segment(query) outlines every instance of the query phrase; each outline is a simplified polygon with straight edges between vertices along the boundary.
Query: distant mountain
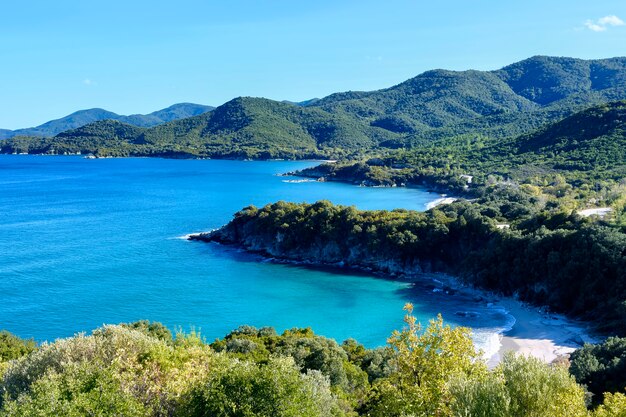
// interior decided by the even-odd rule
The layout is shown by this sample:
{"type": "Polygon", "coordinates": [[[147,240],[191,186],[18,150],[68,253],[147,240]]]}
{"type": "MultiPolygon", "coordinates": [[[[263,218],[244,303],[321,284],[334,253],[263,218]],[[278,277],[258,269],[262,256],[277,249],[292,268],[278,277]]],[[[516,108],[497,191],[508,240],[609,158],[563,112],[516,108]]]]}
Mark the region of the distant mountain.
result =
{"type": "Polygon", "coordinates": [[[51,139],[30,141],[22,136],[5,141],[2,152],[59,153],[92,153],[100,155],[118,155],[217,156],[227,158],[312,158],[325,156],[319,148],[343,150],[357,148],[362,146],[373,147],[380,141],[390,139],[394,134],[383,129],[377,128],[341,115],[334,115],[318,108],[310,108],[258,98],[241,97],[232,100],[210,112],[193,117],[174,121],[150,128],[137,127],[114,120],[99,121],[71,130],[63,132],[51,139]]]}
{"type": "Polygon", "coordinates": [[[138,114],[127,116],[120,115],[106,110],[97,108],[85,110],[81,110],[59,119],[53,120],[36,127],[14,130],[15,131],[0,129],[0,139],[4,139],[16,136],[26,136],[51,137],[68,130],[78,128],[90,123],[103,120],[115,120],[136,126],[145,127],[149,127],[175,120],[195,116],[214,109],[214,107],[189,103],[179,103],[164,109],[156,111],[147,115],[142,115],[138,114]]]}
{"type": "Polygon", "coordinates": [[[328,111],[350,114],[360,118],[370,120],[373,125],[385,126],[395,119],[411,120],[412,130],[417,130],[440,127],[464,120],[477,118],[507,111],[517,112],[534,110],[538,108],[537,104],[517,94],[493,72],[467,71],[459,72],[434,69],[388,89],[369,92],[357,92],[337,93],[317,101],[313,106],[322,108],[328,111]]]}
{"type": "Polygon", "coordinates": [[[313,104],[320,100],[319,98],[311,98],[313,99],[305,100],[300,102],[296,102],[287,100],[280,101],[283,103],[292,104],[302,106],[308,106],[313,104]]]}
{"type": "Polygon", "coordinates": [[[597,60],[585,60],[570,58],[536,56],[495,71],[461,71],[431,70],[390,88],[369,92],[354,92],[336,93],[321,99],[312,105],[329,111],[351,115],[376,126],[400,133],[406,133],[404,140],[389,145],[395,147],[411,146],[422,141],[468,133],[481,133],[491,136],[513,136],[531,131],[546,123],[559,119],[590,106],[606,102],[626,99],[626,57],[597,60]]]}
{"type": "MultiPolygon", "coordinates": [[[[626,100],[626,58],[595,60],[537,56],[494,71],[463,71],[431,70],[390,88],[368,92],[344,92],[300,103],[279,102],[258,98],[237,98],[217,108],[213,112],[176,120],[144,130],[99,122],[60,134],[50,141],[40,141],[28,148],[35,152],[68,152],[85,151],[110,155],[153,155],[157,154],[238,158],[300,158],[316,156],[339,157],[368,151],[429,146],[441,140],[449,144],[451,139],[483,137],[498,141],[526,134],[592,106],[618,100],[626,100]]],[[[150,126],[134,120],[134,126],[150,126]]],[[[8,143],[3,151],[15,151],[8,143]]],[[[145,116],[164,118],[156,113],[145,116]]],[[[182,117],[176,110],[166,111],[182,117]]],[[[25,141],[21,140],[19,149],[23,150],[25,141]]],[[[129,119],[116,118],[121,123],[129,119]]]]}
{"type": "Polygon", "coordinates": [[[494,73],[511,87],[513,91],[523,97],[540,105],[545,106],[568,98],[582,100],[601,96],[608,100],[614,100],[623,96],[626,85],[626,57],[596,60],[586,60],[570,58],[560,58],[541,56],[536,56],[508,66],[494,73]]]}

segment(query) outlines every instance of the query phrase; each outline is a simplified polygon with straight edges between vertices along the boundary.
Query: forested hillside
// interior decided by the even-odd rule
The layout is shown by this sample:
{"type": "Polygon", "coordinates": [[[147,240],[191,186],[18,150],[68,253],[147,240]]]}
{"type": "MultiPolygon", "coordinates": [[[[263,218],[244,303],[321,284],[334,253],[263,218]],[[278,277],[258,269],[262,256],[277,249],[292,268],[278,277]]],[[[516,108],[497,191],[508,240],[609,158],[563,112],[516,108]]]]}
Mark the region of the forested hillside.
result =
{"type": "MultiPolygon", "coordinates": [[[[89,152],[103,156],[145,155],[268,159],[273,158],[347,157],[366,152],[383,152],[399,148],[419,148],[441,141],[462,140],[475,137],[497,141],[529,133],[539,128],[597,104],[626,99],[626,59],[586,60],[550,57],[534,57],[496,71],[461,71],[431,70],[390,88],[368,92],[344,92],[298,104],[257,98],[237,98],[219,107],[213,112],[140,131],[117,129],[125,134],[111,135],[108,122],[96,122],[85,129],[70,130],[42,143],[33,141],[33,146],[22,146],[28,139],[20,139],[21,147],[12,142],[3,144],[2,152],[59,153],[89,152]]],[[[149,126],[145,123],[134,123],[139,126],[149,126]]],[[[117,119],[123,122],[132,119],[117,119]]]]}
{"type": "Polygon", "coordinates": [[[373,158],[362,158],[359,162],[347,161],[335,164],[326,164],[301,171],[298,175],[370,185],[422,185],[446,192],[451,191],[459,195],[481,196],[488,186],[500,182],[512,182],[529,186],[529,191],[560,197],[560,205],[589,205],[592,199],[598,204],[612,205],[619,211],[625,206],[623,180],[626,176],[626,101],[602,104],[585,110],[529,134],[497,140],[481,137],[441,140],[415,149],[390,151],[373,158]]]}

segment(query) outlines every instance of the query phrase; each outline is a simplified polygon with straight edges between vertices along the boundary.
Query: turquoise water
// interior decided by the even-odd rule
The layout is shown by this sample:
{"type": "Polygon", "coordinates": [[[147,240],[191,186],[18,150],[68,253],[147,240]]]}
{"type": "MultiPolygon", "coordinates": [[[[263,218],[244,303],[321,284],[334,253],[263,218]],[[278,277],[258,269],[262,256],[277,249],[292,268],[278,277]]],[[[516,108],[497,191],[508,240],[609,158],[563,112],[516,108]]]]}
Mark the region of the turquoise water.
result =
{"type": "Polygon", "coordinates": [[[313,269],[269,262],[232,248],[180,239],[184,234],[216,228],[228,221],[234,212],[249,204],[261,205],[279,200],[312,202],[323,199],[364,209],[389,209],[400,207],[421,210],[439,196],[419,189],[366,188],[336,183],[300,182],[275,175],[316,164],[312,162],[256,162],[205,160],[177,160],[138,158],[89,160],[78,157],[14,156],[0,154],[0,327],[22,336],[48,341],[107,324],[144,319],[162,322],[172,328],[197,328],[209,340],[222,336],[242,324],[277,327],[278,331],[296,326],[311,326],[317,333],[342,340],[352,336],[368,346],[382,345],[392,330],[401,327],[404,302],[414,301],[417,315],[423,322],[440,311],[452,323],[472,326],[486,334],[505,325],[508,319],[503,313],[460,296],[434,292],[428,281],[417,285],[338,270],[313,269]],[[476,317],[458,317],[457,311],[476,311],[476,317]]]}

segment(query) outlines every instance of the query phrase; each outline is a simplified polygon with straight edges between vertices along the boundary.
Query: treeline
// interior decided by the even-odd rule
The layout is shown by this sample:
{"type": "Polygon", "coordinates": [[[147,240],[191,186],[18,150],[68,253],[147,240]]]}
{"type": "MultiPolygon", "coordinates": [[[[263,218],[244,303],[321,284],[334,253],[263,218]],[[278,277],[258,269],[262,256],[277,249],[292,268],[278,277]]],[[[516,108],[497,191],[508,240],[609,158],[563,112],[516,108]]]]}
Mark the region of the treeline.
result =
{"type": "Polygon", "coordinates": [[[412,415],[461,417],[584,416],[597,417],[622,416],[626,411],[626,394],[608,392],[593,409],[583,386],[577,384],[563,364],[547,365],[536,359],[506,355],[496,368],[489,370],[473,347],[467,328],[450,328],[439,318],[422,328],[411,314],[412,306],[407,304],[404,328],[391,334],[386,347],[367,349],[351,338],[338,345],[334,340],[315,335],[310,329],[295,328],[278,335],[274,329],[244,326],[209,344],[197,333],[178,333],[175,338],[163,325],[144,321],[100,328],[88,336],[81,335],[37,346],[9,335],[0,338],[0,416],[116,416],[319,417],[342,416],[398,417],[412,415]]]}
{"type": "Polygon", "coordinates": [[[424,271],[442,271],[456,275],[469,284],[508,295],[517,295],[524,301],[548,306],[555,311],[594,321],[602,330],[626,336],[626,234],[619,228],[543,206],[520,190],[504,188],[501,192],[491,194],[475,202],[458,202],[423,212],[402,210],[384,211],[360,211],[353,207],[336,206],[326,201],[309,204],[279,202],[260,208],[250,206],[235,214],[234,219],[221,229],[192,238],[236,244],[275,257],[317,263],[338,264],[394,273],[409,274],[424,271]]]}

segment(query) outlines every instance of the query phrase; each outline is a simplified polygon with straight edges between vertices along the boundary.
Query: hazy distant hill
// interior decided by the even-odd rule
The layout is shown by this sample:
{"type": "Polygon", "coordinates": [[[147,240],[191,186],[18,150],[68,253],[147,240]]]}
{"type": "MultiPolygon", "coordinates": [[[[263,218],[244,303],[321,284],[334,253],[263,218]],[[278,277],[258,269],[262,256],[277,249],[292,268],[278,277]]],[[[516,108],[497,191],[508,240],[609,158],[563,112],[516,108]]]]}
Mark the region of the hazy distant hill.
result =
{"type": "MultiPolygon", "coordinates": [[[[301,103],[278,102],[260,98],[237,98],[217,108],[212,112],[173,121],[147,129],[113,128],[110,122],[99,122],[60,134],[51,141],[44,141],[29,147],[32,152],[67,152],[86,151],[107,155],[125,155],[129,154],[207,156],[246,158],[299,158],[317,156],[337,157],[367,150],[419,147],[464,135],[485,137],[498,140],[526,134],[592,106],[612,101],[626,99],[626,58],[595,60],[536,56],[495,71],[461,71],[431,70],[390,88],[369,92],[343,92],[301,103]]],[[[8,143],[3,151],[16,151],[8,143]]],[[[164,118],[156,112],[147,116],[164,118]]],[[[23,151],[25,142],[21,140],[19,149],[23,151]]],[[[134,120],[136,126],[149,126],[134,120]]],[[[122,123],[129,119],[116,118],[122,123]]]]}
{"type": "Polygon", "coordinates": [[[148,127],[179,119],[190,117],[212,110],[214,107],[190,103],[179,103],[158,111],[145,115],[138,114],[127,116],[120,115],[106,110],[97,108],[77,111],[65,117],[47,122],[37,127],[14,130],[15,131],[0,129],[0,139],[18,136],[28,136],[51,137],[68,130],[77,128],[93,122],[110,119],[115,120],[137,126],[148,127]]]}

